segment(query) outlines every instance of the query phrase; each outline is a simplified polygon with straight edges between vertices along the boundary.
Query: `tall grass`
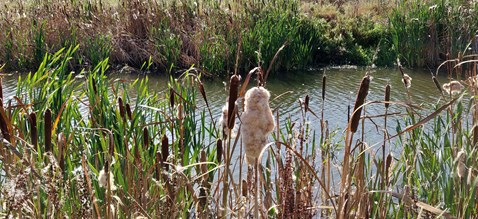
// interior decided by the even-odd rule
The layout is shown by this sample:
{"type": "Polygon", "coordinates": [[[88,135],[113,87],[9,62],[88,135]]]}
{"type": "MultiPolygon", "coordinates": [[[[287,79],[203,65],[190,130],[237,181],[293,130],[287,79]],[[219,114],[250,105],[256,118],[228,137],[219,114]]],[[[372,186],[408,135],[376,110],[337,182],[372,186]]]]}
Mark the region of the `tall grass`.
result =
{"type": "MultiPolygon", "coordinates": [[[[109,1],[65,1],[55,0],[46,2],[23,0],[15,4],[5,4],[0,16],[0,50],[5,52],[0,54],[0,61],[6,63],[9,70],[37,69],[45,53],[53,53],[64,47],[80,45],[80,48],[71,67],[78,69],[86,67],[91,69],[104,58],[109,58],[109,63],[115,67],[126,64],[139,69],[146,61],[151,60],[153,70],[184,70],[193,65],[202,71],[203,75],[214,75],[226,76],[235,70],[235,54],[241,54],[237,65],[239,70],[244,73],[258,64],[268,65],[277,49],[287,42],[287,46],[275,66],[274,72],[304,68],[316,65],[341,64],[353,64],[366,65],[372,62],[372,57],[382,39],[387,37],[384,22],[386,18],[366,13],[374,8],[364,9],[364,13],[353,13],[349,4],[337,5],[309,4],[308,2],[283,0],[251,1],[179,1],[175,0],[161,1],[147,1],[141,0],[113,2],[109,1]],[[325,18],[322,13],[314,14],[307,11],[328,7],[337,14],[333,19],[325,18]]],[[[392,63],[395,57],[391,57],[376,63],[386,65],[392,63]]],[[[384,55],[389,51],[388,47],[383,47],[384,55]]]]}

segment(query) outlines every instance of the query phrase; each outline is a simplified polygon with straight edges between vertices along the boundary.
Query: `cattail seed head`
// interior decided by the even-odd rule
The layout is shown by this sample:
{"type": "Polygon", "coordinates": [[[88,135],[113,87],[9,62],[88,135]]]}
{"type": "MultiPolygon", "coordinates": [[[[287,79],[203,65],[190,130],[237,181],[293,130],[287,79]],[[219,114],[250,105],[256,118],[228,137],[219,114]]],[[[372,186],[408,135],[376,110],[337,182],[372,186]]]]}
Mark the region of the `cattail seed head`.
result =
{"type": "Polygon", "coordinates": [[[353,114],[351,118],[350,125],[350,129],[354,134],[357,130],[362,110],[362,105],[364,104],[366,97],[368,94],[369,87],[370,81],[370,76],[366,75],[362,80],[361,85],[360,85],[356,100],[354,107],[353,114]]]}
{"type": "Polygon", "coordinates": [[[322,80],[322,101],[326,100],[325,99],[326,89],[326,76],[324,73],[322,80]]]}
{"type": "Polygon", "coordinates": [[[126,106],[126,112],[130,121],[132,120],[132,113],[130,105],[127,103],[126,106]]]}
{"type": "Polygon", "coordinates": [[[198,84],[199,90],[204,100],[205,100],[206,106],[209,106],[207,99],[206,93],[202,82],[199,80],[197,80],[198,84]]]}
{"type": "Polygon", "coordinates": [[[233,129],[235,122],[235,103],[237,99],[238,95],[239,84],[240,80],[239,76],[235,75],[232,75],[230,81],[229,99],[228,106],[228,127],[229,129],[233,129]]]}
{"type": "Polygon", "coordinates": [[[390,84],[387,84],[385,88],[385,107],[387,108],[389,107],[390,95],[391,88],[390,84]]]}
{"type": "Polygon", "coordinates": [[[309,95],[306,95],[304,104],[305,108],[304,106],[305,110],[306,114],[309,108],[309,103],[310,99],[309,95]]]}
{"type": "Polygon", "coordinates": [[[147,127],[146,126],[143,130],[143,136],[144,146],[145,148],[149,148],[149,144],[150,140],[149,139],[149,135],[147,127]]]}
{"type": "MultiPolygon", "coordinates": [[[[168,137],[164,134],[161,141],[161,147],[162,161],[165,162],[169,156],[169,148],[168,137]]],[[[168,166],[165,166],[166,170],[168,170],[168,166]]]]}
{"type": "Polygon", "coordinates": [[[51,147],[52,129],[52,119],[51,110],[49,109],[48,108],[45,112],[44,116],[45,128],[44,129],[45,133],[45,152],[47,152],[51,151],[51,147]]]}
{"type": "Polygon", "coordinates": [[[31,136],[32,145],[36,148],[38,144],[38,133],[36,119],[36,115],[33,111],[32,113],[30,113],[28,120],[29,120],[31,136]]]}
{"type": "Polygon", "coordinates": [[[451,81],[451,82],[443,84],[443,90],[448,94],[452,95],[459,94],[464,88],[464,86],[458,81],[451,81]]]}
{"type": "Polygon", "coordinates": [[[170,105],[173,110],[175,103],[175,93],[173,89],[174,88],[170,88],[170,93],[169,95],[170,105]]]}
{"type": "Polygon", "coordinates": [[[120,115],[124,121],[125,118],[125,109],[123,103],[123,101],[121,97],[118,98],[118,103],[120,114],[120,115]]]}
{"type": "Polygon", "coordinates": [[[441,87],[439,82],[437,78],[434,76],[432,76],[432,79],[437,89],[438,89],[441,95],[443,92],[442,87],[441,87]]]}
{"type": "Polygon", "coordinates": [[[216,153],[217,153],[216,155],[218,163],[220,163],[222,161],[223,149],[223,143],[221,139],[218,139],[216,143],[216,153]]]}
{"type": "Polygon", "coordinates": [[[3,84],[2,80],[3,80],[1,76],[0,79],[0,99],[3,99],[3,84]]]}
{"type": "Polygon", "coordinates": [[[241,133],[242,141],[245,146],[246,157],[249,164],[252,164],[259,156],[263,148],[266,144],[268,135],[272,132],[275,126],[273,116],[269,104],[270,92],[263,87],[255,87],[248,90],[245,95],[244,107],[244,111],[241,117],[241,133]]]}
{"type": "Polygon", "coordinates": [[[412,79],[408,74],[403,74],[402,79],[402,83],[404,83],[404,84],[407,89],[411,87],[411,83],[412,79]]]}

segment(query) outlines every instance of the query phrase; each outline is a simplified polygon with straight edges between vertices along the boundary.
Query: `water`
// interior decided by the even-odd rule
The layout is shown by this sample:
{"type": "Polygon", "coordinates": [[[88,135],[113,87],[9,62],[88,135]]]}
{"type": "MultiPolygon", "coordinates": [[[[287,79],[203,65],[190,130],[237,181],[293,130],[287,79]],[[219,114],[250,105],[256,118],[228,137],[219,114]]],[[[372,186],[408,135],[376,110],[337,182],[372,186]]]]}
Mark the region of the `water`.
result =
{"type": "MultiPolygon", "coordinates": [[[[348,110],[349,104],[352,110],[359,85],[366,71],[360,68],[330,68],[326,69],[327,81],[325,103],[321,102],[323,70],[315,71],[295,72],[276,76],[269,79],[266,86],[271,92],[270,108],[279,110],[281,124],[289,117],[293,122],[302,122],[302,115],[299,103],[299,98],[305,99],[306,94],[310,96],[310,110],[320,117],[322,105],[324,105],[324,119],[328,121],[330,130],[341,131],[347,127],[348,110]]],[[[400,72],[394,69],[377,69],[368,72],[373,78],[371,82],[367,101],[378,100],[383,100],[385,87],[388,82],[391,86],[391,101],[406,102],[407,98],[406,90],[403,85],[400,72]]],[[[436,103],[441,96],[433,83],[429,72],[405,70],[413,78],[410,90],[413,105],[423,105],[428,108],[436,103]]],[[[215,79],[213,80],[203,80],[208,99],[213,114],[219,119],[222,106],[226,103],[227,93],[227,80],[215,79]]],[[[383,141],[383,117],[366,120],[364,133],[369,145],[383,141]]],[[[14,74],[4,77],[3,83],[4,100],[9,100],[15,95],[18,75],[14,74]]],[[[167,91],[168,78],[164,76],[149,76],[149,88],[157,92],[163,92],[167,91]]],[[[371,116],[384,114],[385,108],[383,104],[373,104],[366,107],[366,113],[371,116]]],[[[320,135],[320,119],[308,112],[306,119],[311,125],[312,129],[317,131],[317,135],[320,135]]],[[[110,74],[111,79],[120,78],[127,81],[131,81],[144,76],[128,74],[110,74]]],[[[400,116],[389,117],[388,130],[393,136],[397,121],[401,120],[400,116]]],[[[405,107],[392,104],[388,113],[405,113],[405,107]]],[[[439,75],[438,80],[443,83],[447,81],[446,77],[439,75]]],[[[199,110],[205,105],[202,99],[199,103],[199,110]]],[[[257,83],[251,79],[249,88],[257,83]]],[[[83,110],[87,110],[86,106],[83,110]]]]}

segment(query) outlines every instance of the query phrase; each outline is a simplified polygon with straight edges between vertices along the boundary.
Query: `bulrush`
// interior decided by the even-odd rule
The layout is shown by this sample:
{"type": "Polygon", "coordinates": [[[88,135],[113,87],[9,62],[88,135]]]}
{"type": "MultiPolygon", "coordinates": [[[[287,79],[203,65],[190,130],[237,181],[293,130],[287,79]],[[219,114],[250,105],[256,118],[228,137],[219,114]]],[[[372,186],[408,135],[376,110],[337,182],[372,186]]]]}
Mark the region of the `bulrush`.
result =
{"type": "Polygon", "coordinates": [[[352,115],[350,127],[352,132],[355,133],[357,130],[360,119],[362,109],[362,105],[364,104],[366,97],[368,94],[369,87],[370,81],[370,75],[369,77],[368,75],[363,78],[359,89],[354,107],[353,115],[352,115]]]}
{"type": "Polygon", "coordinates": [[[448,94],[454,95],[460,93],[464,87],[459,81],[451,81],[451,82],[443,84],[443,90],[448,94]]]}
{"type": "Polygon", "coordinates": [[[222,109],[222,113],[220,118],[220,122],[223,135],[223,138],[226,139],[228,134],[228,103],[226,102],[222,109]]]}
{"type": "Polygon", "coordinates": [[[411,87],[411,83],[412,79],[408,74],[403,74],[402,81],[407,89],[411,87]]]}
{"type": "Polygon", "coordinates": [[[270,92],[263,87],[255,87],[248,90],[245,95],[244,111],[241,117],[241,131],[242,141],[245,147],[247,162],[252,165],[261,152],[266,143],[268,135],[273,131],[275,125],[273,116],[269,104],[270,92]]]}
{"type": "Polygon", "coordinates": [[[230,81],[229,99],[228,102],[228,127],[229,129],[233,129],[235,122],[235,113],[234,111],[235,107],[235,103],[237,99],[238,95],[238,91],[240,79],[240,77],[236,75],[232,75],[230,81]]]}

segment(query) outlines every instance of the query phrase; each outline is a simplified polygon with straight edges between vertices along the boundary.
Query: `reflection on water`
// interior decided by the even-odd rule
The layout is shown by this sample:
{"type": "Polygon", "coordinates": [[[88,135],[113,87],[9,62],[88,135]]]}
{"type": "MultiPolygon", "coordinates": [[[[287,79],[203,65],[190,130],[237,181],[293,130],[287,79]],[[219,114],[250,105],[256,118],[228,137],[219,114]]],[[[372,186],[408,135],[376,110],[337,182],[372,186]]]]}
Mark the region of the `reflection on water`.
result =
{"type": "MultiPolygon", "coordinates": [[[[343,130],[347,125],[347,114],[349,104],[353,108],[354,101],[360,82],[366,71],[362,69],[333,68],[326,70],[327,77],[325,103],[321,101],[322,89],[322,71],[296,72],[270,78],[266,86],[271,92],[271,109],[278,109],[281,122],[290,117],[292,121],[302,121],[302,116],[299,105],[299,99],[309,95],[310,99],[310,108],[316,115],[320,116],[321,107],[324,103],[324,118],[328,121],[330,130],[343,130]]],[[[407,93],[401,81],[401,75],[398,70],[390,69],[378,69],[368,73],[373,77],[367,99],[368,101],[384,99],[384,91],[387,83],[391,83],[391,101],[405,102],[407,98],[407,93]]],[[[440,95],[432,81],[430,73],[422,71],[413,71],[407,70],[406,73],[410,75],[413,79],[410,91],[412,102],[416,105],[425,104],[427,107],[436,103],[440,95]]],[[[226,80],[215,79],[203,81],[212,112],[219,119],[221,109],[226,100],[227,94],[226,80]]],[[[383,141],[383,117],[366,120],[365,127],[365,136],[370,145],[383,141]]],[[[11,99],[15,94],[18,74],[3,78],[3,92],[6,100],[11,99]]],[[[162,76],[149,76],[149,88],[158,92],[165,92],[169,78],[162,76]]],[[[385,109],[383,104],[373,104],[366,107],[367,115],[380,115],[384,113],[385,109]]],[[[315,131],[320,136],[319,118],[307,113],[307,118],[315,131]]],[[[145,77],[131,74],[125,75],[113,74],[109,76],[113,79],[120,77],[127,81],[133,81],[139,77],[145,77]]],[[[392,104],[389,110],[390,113],[405,113],[405,109],[401,106],[392,104]]],[[[397,122],[389,122],[388,129],[393,135],[397,122]]],[[[437,79],[443,83],[448,79],[442,76],[437,79]]],[[[400,116],[392,117],[396,121],[400,121],[400,116]]],[[[201,100],[199,110],[205,105],[201,100]]],[[[252,79],[249,86],[256,84],[252,79]]]]}

